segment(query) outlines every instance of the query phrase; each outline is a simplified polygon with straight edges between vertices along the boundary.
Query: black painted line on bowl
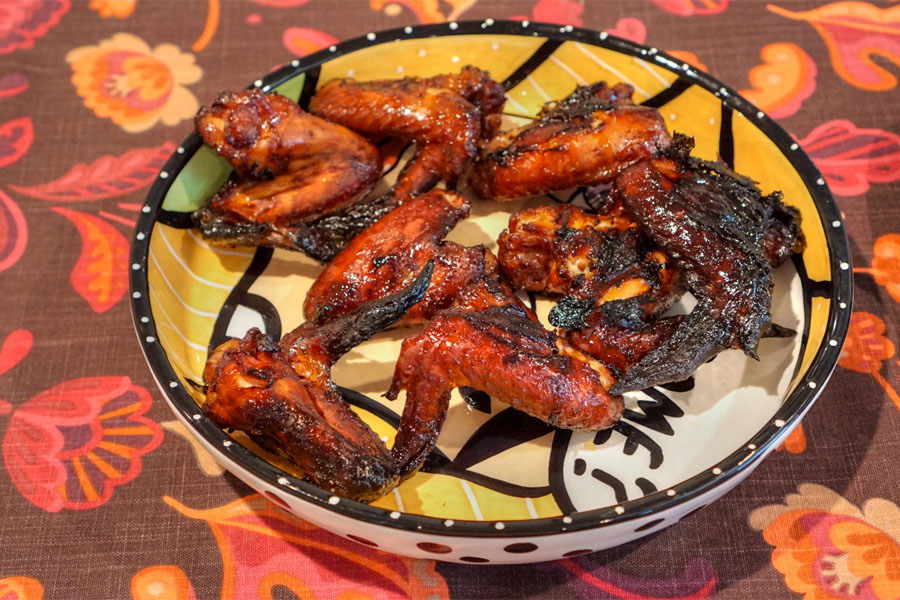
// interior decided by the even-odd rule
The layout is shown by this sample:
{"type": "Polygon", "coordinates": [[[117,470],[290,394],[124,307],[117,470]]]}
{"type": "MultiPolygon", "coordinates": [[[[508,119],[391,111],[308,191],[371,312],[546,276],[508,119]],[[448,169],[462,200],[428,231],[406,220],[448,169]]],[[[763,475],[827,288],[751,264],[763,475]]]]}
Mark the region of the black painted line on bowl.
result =
{"type": "MultiPolygon", "coordinates": [[[[538,536],[594,529],[625,522],[650,513],[665,511],[706,493],[752,466],[784,435],[791,424],[808,410],[836,365],[841,347],[822,344],[813,359],[807,377],[818,384],[815,389],[803,385],[787,397],[773,420],[784,421],[783,427],[765,426],[748,442],[757,448],[751,458],[743,447],[719,463],[723,473],[716,478],[708,470],[669,488],[679,490],[675,497],[659,492],[625,503],[620,514],[612,507],[604,507],[562,518],[556,517],[506,523],[502,529],[494,522],[461,521],[453,529],[453,536],[482,538],[538,536]]],[[[335,52],[324,50],[277,69],[262,80],[270,88],[330,59],[363,48],[398,39],[478,34],[522,35],[579,41],[638,57],[647,55],[647,48],[629,41],[581,29],[576,29],[561,37],[557,25],[535,23],[525,30],[518,22],[496,21],[485,31],[486,22],[460,22],[454,31],[444,24],[418,26],[408,35],[399,29],[378,33],[374,42],[359,37],[340,44],[335,52]]],[[[304,481],[288,477],[296,489],[289,490],[294,496],[347,517],[407,531],[448,535],[442,519],[405,514],[391,520],[389,511],[346,500],[334,506],[328,504],[329,494],[304,481]]],[[[137,230],[145,235],[132,246],[132,263],[142,259],[144,268],[131,272],[132,290],[141,293],[131,301],[137,334],[155,330],[154,323],[138,323],[139,317],[151,315],[147,298],[146,249],[155,214],[151,212],[139,215],[137,230]]],[[[787,154],[790,163],[808,186],[823,223],[842,222],[841,215],[826,185],[813,184],[822,175],[806,154],[798,151],[787,154]]],[[[852,302],[852,268],[841,270],[833,259],[831,271],[835,287],[834,302],[828,317],[831,339],[843,340],[848,329],[852,302]]],[[[706,73],[698,72],[660,51],[654,58],[659,66],[694,80],[707,90],[728,96],[734,108],[749,118],[755,117],[758,109],[706,73]]],[[[190,416],[197,412],[193,399],[180,387],[163,391],[175,407],[201,435],[217,447],[228,437],[205,417],[195,422],[190,416]]],[[[271,483],[286,475],[236,443],[232,448],[236,465],[271,483]]],[[[156,378],[160,381],[175,376],[160,345],[140,339],[141,347],[156,378]]],[[[850,264],[849,245],[844,227],[825,227],[825,237],[832,256],[850,264]]],[[[158,208],[163,198],[161,182],[169,182],[190,156],[188,151],[172,155],[164,169],[172,175],[165,180],[158,178],[148,195],[148,201],[158,208]]],[[[781,149],[787,149],[795,141],[777,123],[766,116],[754,119],[755,125],[781,149]]],[[[191,144],[193,133],[185,142],[191,144]]]]}
{"type": "Polygon", "coordinates": [[[658,109],[670,102],[682,94],[695,84],[694,83],[680,76],[675,80],[671,86],[663,90],[652,97],[642,102],[641,105],[658,109]]]}
{"type": "Polygon", "coordinates": [[[733,129],[733,110],[727,103],[723,101],[721,106],[720,127],[718,150],[719,159],[726,164],[729,168],[734,169],[735,153],[733,129]]]}
{"type": "MultiPolygon", "coordinates": [[[[274,253],[273,248],[263,247],[258,247],[250,264],[226,299],[215,322],[209,343],[208,349],[210,353],[217,347],[228,339],[226,333],[237,307],[243,305],[260,304],[249,298],[248,290],[269,264],[274,253]]],[[[270,315],[270,321],[263,320],[267,327],[266,333],[276,340],[281,338],[281,325],[279,317],[273,306],[274,316],[270,315]],[[268,329],[271,325],[273,330],[268,329]]],[[[261,300],[265,300],[258,296],[252,295],[261,300]]],[[[265,301],[271,307],[271,302],[265,301]]]]}
{"type": "Polygon", "coordinates": [[[298,104],[304,110],[308,110],[310,101],[316,90],[321,72],[320,67],[315,67],[306,71],[305,72],[304,83],[298,98],[296,100],[298,104]]]}
{"type": "Polygon", "coordinates": [[[533,71],[547,60],[564,42],[564,40],[558,40],[548,39],[523,63],[511,74],[502,82],[503,88],[508,91],[516,86],[527,78],[533,71]]]}

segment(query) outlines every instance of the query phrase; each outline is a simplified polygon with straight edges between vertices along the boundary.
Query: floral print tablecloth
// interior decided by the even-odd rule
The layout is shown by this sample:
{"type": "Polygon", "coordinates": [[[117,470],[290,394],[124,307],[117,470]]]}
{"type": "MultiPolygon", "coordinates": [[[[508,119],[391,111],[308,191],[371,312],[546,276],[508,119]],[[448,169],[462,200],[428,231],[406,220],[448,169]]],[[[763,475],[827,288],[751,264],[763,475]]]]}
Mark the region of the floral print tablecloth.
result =
{"type": "Polygon", "coordinates": [[[4,466],[0,470],[0,600],[75,598],[307,598],[345,600],[364,598],[733,598],[900,599],[900,368],[895,345],[900,339],[900,92],[900,5],[895,1],[695,0],[0,0],[0,433],[4,466]],[[471,566],[395,557],[345,540],[289,516],[220,469],[175,420],[156,389],[133,334],[127,300],[129,239],[148,186],[188,131],[197,108],[223,89],[242,87],[280,64],[366,32],[406,25],[486,18],[543,21],[596,29],[660,48],[713,74],[778,120],[816,162],[844,213],[853,253],[855,296],[850,334],[831,382],[801,426],[749,479],[713,505],[648,538],[598,554],[527,566],[471,566]]]}

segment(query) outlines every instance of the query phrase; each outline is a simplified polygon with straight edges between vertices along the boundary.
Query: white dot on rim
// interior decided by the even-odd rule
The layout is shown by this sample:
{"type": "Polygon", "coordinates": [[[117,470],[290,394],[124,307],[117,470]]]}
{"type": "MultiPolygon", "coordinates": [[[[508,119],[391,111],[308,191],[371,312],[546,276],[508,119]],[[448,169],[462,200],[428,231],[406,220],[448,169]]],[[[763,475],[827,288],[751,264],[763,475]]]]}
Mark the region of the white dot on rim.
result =
{"type": "Polygon", "coordinates": [[[754,450],[757,448],[756,444],[752,443],[748,445],[748,449],[753,450],[754,450]]]}
{"type": "Polygon", "coordinates": [[[620,515],[624,514],[625,510],[625,508],[621,506],[617,506],[613,509],[615,510],[616,514],[620,515]]]}
{"type": "Polygon", "coordinates": [[[505,524],[502,522],[497,522],[494,527],[498,530],[502,530],[505,528],[505,524]]]}
{"type": "Polygon", "coordinates": [[[849,264],[846,262],[841,262],[840,265],[839,264],[841,270],[848,270],[849,268],[849,264]]]}
{"type": "Polygon", "coordinates": [[[494,25],[495,21],[491,18],[487,18],[484,22],[486,25],[490,26],[494,25]]]}
{"type": "Polygon", "coordinates": [[[757,115],[757,118],[761,119],[765,117],[765,113],[762,111],[758,111],[756,117],[757,115]]]}
{"type": "Polygon", "coordinates": [[[673,489],[669,489],[666,493],[668,497],[673,497],[676,495],[676,491],[673,489]]]}
{"type": "Polygon", "coordinates": [[[155,342],[155,337],[151,336],[147,336],[145,339],[146,342],[151,343],[155,342]]]}
{"type": "Polygon", "coordinates": [[[817,386],[816,382],[810,381],[808,384],[808,385],[811,389],[815,389],[817,386]]]}
{"type": "Polygon", "coordinates": [[[448,519],[443,522],[445,527],[452,527],[455,523],[452,519],[448,519]]]}
{"type": "Polygon", "coordinates": [[[715,475],[719,475],[722,474],[722,469],[718,467],[716,467],[712,469],[712,473],[715,475]]]}
{"type": "Polygon", "coordinates": [[[174,389],[174,388],[178,387],[178,383],[176,381],[172,381],[169,383],[169,387],[174,389]]]}
{"type": "Polygon", "coordinates": [[[570,524],[574,521],[573,520],[570,516],[564,516],[562,519],[562,521],[566,524],[570,524]]]}
{"type": "Polygon", "coordinates": [[[834,339],[832,339],[828,342],[830,346],[835,347],[838,345],[838,341],[834,339]]]}
{"type": "Polygon", "coordinates": [[[162,171],[158,174],[161,179],[165,179],[168,178],[169,174],[167,171],[162,171]]]}
{"type": "Polygon", "coordinates": [[[255,81],[254,82],[254,86],[258,88],[263,86],[263,81],[260,79],[259,79],[255,81]]]}
{"type": "Polygon", "coordinates": [[[414,29],[410,26],[406,26],[403,31],[407,34],[411,34],[413,30],[414,29]]]}
{"type": "Polygon", "coordinates": [[[144,316],[139,320],[143,323],[149,323],[150,319],[148,318],[150,317],[144,316]]]}
{"type": "Polygon", "coordinates": [[[599,33],[599,39],[604,40],[606,40],[607,39],[609,34],[608,33],[604,31],[599,33]]]}
{"type": "Polygon", "coordinates": [[[146,236],[145,233],[141,232],[138,232],[136,235],[136,239],[140,240],[144,240],[146,236]]]}
{"type": "Polygon", "coordinates": [[[399,511],[392,511],[389,515],[390,518],[395,520],[400,518],[401,514],[399,511]]]}
{"type": "Polygon", "coordinates": [[[140,263],[133,263],[132,265],[132,269],[135,270],[140,270],[141,266],[140,263]]]}
{"type": "Polygon", "coordinates": [[[841,309],[845,309],[847,308],[847,304],[845,302],[841,302],[840,301],[839,306],[841,309]]]}
{"type": "Polygon", "coordinates": [[[526,28],[530,25],[530,21],[526,20],[523,20],[521,24],[522,28],[526,28]]]}
{"type": "Polygon", "coordinates": [[[773,423],[775,426],[779,428],[784,427],[785,423],[785,421],[781,419],[776,419],[773,423]]]}
{"type": "Polygon", "coordinates": [[[340,503],[340,497],[336,496],[333,496],[329,497],[328,502],[331,505],[336,505],[340,503]]]}
{"type": "Polygon", "coordinates": [[[198,420],[202,419],[202,415],[198,413],[195,414],[191,416],[194,420],[198,420]]]}
{"type": "Polygon", "coordinates": [[[337,46],[333,45],[329,47],[329,51],[332,52],[336,52],[336,47],[337,46]]]}
{"type": "Polygon", "coordinates": [[[369,41],[374,41],[376,38],[376,34],[371,32],[367,34],[366,37],[369,41]]]}
{"type": "Polygon", "coordinates": [[[184,154],[185,150],[183,147],[179,146],[176,150],[177,153],[180,154],[184,154]]]}
{"type": "Polygon", "coordinates": [[[832,226],[833,228],[837,228],[841,226],[841,222],[839,220],[836,220],[832,221],[832,226]]]}
{"type": "Polygon", "coordinates": [[[456,22],[450,22],[448,26],[451,30],[455,30],[458,29],[458,23],[456,22]]]}
{"type": "Polygon", "coordinates": [[[141,293],[137,291],[135,291],[132,295],[133,298],[137,299],[141,298],[141,293]]]}
{"type": "Polygon", "coordinates": [[[223,442],[223,446],[227,448],[228,447],[229,447],[233,444],[232,440],[224,440],[223,442]]]}
{"type": "Polygon", "coordinates": [[[144,213],[149,213],[151,210],[150,206],[148,205],[144,205],[141,210],[144,213]]]}
{"type": "Polygon", "coordinates": [[[825,184],[825,182],[824,178],[821,178],[821,177],[817,179],[816,182],[820,186],[825,184]]]}
{"type": "Polygon", "coordinates": [[[799,147],[800,146],[796,143],[792,143],[790,147],[791,150],[797,150],[799,147]]]}
{"type": "Polygon", "coordinates": [[[291,61],[291,63],[290,63],[292,67],[298,67],[300,63],[300,61],[295,59],[296,60],[291,61]]]}
{"type": "Polygon", "coordinates": [[[277,481],[278,481],[279,485],[286,486],[289,484],[289,480],[285,477],[281,476],[282,477],[279,477],[277,481]]]}

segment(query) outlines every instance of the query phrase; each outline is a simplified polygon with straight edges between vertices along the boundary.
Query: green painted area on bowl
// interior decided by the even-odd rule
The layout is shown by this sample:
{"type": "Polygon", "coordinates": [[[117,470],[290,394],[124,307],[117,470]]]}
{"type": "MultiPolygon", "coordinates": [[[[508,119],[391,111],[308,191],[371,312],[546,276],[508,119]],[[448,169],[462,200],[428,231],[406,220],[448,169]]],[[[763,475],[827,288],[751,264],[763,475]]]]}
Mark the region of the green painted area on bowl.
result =
{"type": "Polygon", "coordinates": [[[305,74],[301,74],[288,80],[280,85],[274,87],[272,91],[298,102],[298,100],[303,88],[305,81],[305,74]]]}
{"type": "Polygon", "coordinates": [[[162,204],[164,210],[179,212],[191,212],[205,205],[208,199],[218,191],[228,178],[232,170],[231,165],[223,158],[217,155],[211,148],[203,146],[194,154],[174,180],[162,204]]]}

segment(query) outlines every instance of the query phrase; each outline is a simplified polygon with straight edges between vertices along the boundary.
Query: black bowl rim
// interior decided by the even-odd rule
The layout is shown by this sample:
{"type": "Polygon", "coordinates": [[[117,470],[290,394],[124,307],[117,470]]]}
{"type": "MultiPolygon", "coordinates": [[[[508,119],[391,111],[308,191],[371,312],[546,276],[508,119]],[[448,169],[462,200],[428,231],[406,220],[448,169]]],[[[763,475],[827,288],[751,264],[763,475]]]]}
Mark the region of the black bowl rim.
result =
{"type": "Polygon", "coordinates": [[[747,117],[779,147],[802,178],[817,208],[831,256],[832,295],[825,336],[808,370],[766,425],[740,448],[713,467],[670,487],[618,505],[554,517],[506,522],[457,520],[449,528],[445,519],[397,512],[334,496],[312,484],[280,470],[237,443],[223,445],[230,437],[203,415],[188,392],[181,385],[158,341],[148,296],[147,264],[150,236],[163,200],[175,176],[202,144],[193,132],[168,160],[150,190],[137,223],[131,253],[130,287],[133,322],[146,360],[165,395],[181,417],[221,455],[286,494],[332,512],[372,524],[434,536],[489,538],[514,538],[561,534],[606,527],[676,508],[702,496],[755,465],[811,407],[834,370],[849,327],[852,303],[852,271],[849,244],[840,212],[818,168],[780,125],[717,79],[655,48],[589,29],[545,23],[485,19],[403,27],[360,36],[285,64],[249,86],[268,91],[299,74],[344,54],[390,41],[445,36],[480,34],[529,36],[561,41],[575,41],[618,51],[652,62],[675,73],[688,83],[700,85],[722,99],[723,103],[747,117]]]}

